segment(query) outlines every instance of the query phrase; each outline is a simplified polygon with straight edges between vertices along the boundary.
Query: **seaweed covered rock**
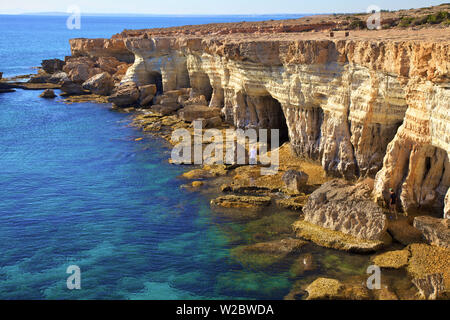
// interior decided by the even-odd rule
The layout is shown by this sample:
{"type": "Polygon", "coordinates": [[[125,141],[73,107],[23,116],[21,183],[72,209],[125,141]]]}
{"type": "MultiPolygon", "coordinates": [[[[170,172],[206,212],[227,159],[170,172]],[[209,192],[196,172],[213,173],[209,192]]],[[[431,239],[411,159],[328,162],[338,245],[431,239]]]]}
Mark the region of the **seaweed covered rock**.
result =
{"type": "Polygon", "coordinates": [[[258,209],[271,205],[271,198],[269,197],[244,196],[227,195],[225,196],[221,196],[215,199],[211,200],[211,206],[215,207],[232,208],[258,209]]]}

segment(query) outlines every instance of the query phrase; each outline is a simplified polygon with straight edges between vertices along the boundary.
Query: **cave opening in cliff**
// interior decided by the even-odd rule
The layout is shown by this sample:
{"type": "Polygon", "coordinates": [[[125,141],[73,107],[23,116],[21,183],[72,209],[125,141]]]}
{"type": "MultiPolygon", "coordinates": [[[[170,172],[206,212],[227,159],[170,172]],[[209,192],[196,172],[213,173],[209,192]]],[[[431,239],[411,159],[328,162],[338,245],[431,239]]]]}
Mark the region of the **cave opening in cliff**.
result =
{"type": "Polygon", "coordinates": [[[154,71],[152,72],[150,72],[148,76],[148,80],[149,84],[155,84],[157,88],[157,94],[162,94],[163,92],[163,86],[162,77],[161,73],[154,71]]]}
{"type": "Polygon", "coordinates": [[[274,104],[277,109],[278,117],[278,127],[280,134],[280,145],[284,144],[285,142],[289,142],[289,133],[286,119],[282,108],[280,103],[276,100],[272,98],[275,102],[274,104]]]}

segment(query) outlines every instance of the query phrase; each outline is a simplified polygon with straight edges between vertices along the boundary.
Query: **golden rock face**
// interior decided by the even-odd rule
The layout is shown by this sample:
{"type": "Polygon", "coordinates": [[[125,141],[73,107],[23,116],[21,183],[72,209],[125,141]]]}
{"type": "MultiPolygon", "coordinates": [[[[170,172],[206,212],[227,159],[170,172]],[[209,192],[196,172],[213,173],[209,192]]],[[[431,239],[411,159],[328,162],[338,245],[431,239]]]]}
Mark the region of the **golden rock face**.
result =
{"type": "MultiPolygon", "coordinates": [[[[402,207],[407,211],[424,209],[442,212],[447,191],[450,185],[450,92],[449,88],[450,60],[450,42],[448,29],[438,30],[421,29],[412,33],[407,30],[352,31],[350,37],[329,38],[318,26],[316,32],[291,33],[256,31],[248,26],[245,32],[229,26],[225,34],[213,26],[203,26],[194,30],[179,28],[125,32],[109,40],[76,39],[71,41],[72,52],[81,55],[103,55],[110,50],[112,55],[125,60],[126,52],[134,54],[134,63],[128,70],[123,80],[145,85],[157,75],[161,75],[164,91],[190,87],[194,93],[205,96],[211,106],[221,108],[226,121],[240,128],[275,128],[286,127],[288,137],[298,155],[319,160],[327,173],[351,179],[362,177],[376,177],[374,194],[377,200],[385,201],[391,187],[397,192],[402,207]]],[[[447,195],[447,213],[450,207],[447,195]]]]}

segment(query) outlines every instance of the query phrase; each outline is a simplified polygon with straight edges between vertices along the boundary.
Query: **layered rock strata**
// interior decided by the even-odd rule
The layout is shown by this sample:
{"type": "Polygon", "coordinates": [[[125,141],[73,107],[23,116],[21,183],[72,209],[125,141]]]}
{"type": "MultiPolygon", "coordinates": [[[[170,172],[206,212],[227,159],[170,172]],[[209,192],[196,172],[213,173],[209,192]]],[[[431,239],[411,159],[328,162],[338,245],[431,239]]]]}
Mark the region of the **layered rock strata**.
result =
{"type": "Polygon", "coordinates": [[[113,56],[130,61],[126,54],[126,50],[134,55],[134,63],[128,70],[122,82],[133,81],[137,85],[156,84],[159,92],[190,87],[194,95],[204,95],[211,107],[221,107],[225,120],[239,128],[281,129],[281,135],[290,140],[298,155],[319,160],[328,173],[349,179],[368,176],[376,178],[374,195],[381,202],[386,201],[390,187],[399,194],[400,204],[407,211],[422,209],[443,211],[444,199],[450,184],[450,111],[450,41],[448,37],[428,38],[426,32],[417,31],[416,39],[409,34],[394,36],[387,31],[375,31],[369,35],[363,32],[347,38],[326,38],[322,32],[289,33],[271,36],[263,30],[253,33],[228,32],[229,36],[219,33],[211,35],[198,31],[186,35],[181,28],[167,34],[162,31],[143,30],[116,35],[110,40],[75,39],[71,41],[72,53],[77,56],[103,56],[110,52],[113,56]]]}

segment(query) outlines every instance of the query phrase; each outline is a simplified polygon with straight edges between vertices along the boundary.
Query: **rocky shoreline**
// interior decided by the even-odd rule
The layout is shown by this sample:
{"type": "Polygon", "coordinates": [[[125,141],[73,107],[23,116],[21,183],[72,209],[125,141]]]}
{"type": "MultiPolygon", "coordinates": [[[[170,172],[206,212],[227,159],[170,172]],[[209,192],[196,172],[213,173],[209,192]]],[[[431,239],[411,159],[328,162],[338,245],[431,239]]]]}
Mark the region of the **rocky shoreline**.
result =
{"type": "MultiPolygon", "coordinates": [[[[278,149],[280,162],[277,173],[267,176],[261,174],[262,164],[242,165],[232,162],[225,164],[204,164],[182,176],[189,182],[184,187],[189,190],[214,194],[210,206],[229,220],[252,222],[262,217],[262,212],[270,210],[290,211],[295,218],[288,232],[232,249],[232,256],[244,265],[261,268],[292,260],[291,272],[298,278],[317,267],[313,257],[303,247],[317,246],[367,257],[385,272],[401,272],[415,288],[402,295],[398,286],[372,291],[361,285],[362,277],[347,282],[321,277],[307,284],[299,279],[286,299],[381,299],[412,298],[410,292],[422,299],[450,299],[450,228],[448,216],[450,208],[449,119],[449,40],[423,41],[418,43],[389,41],[370,42],[356,39],[315,41],[308,38],[319,32],[329,32],[334,26],[308,24],[308,30],[270,30],[281,38],[268,42],[264,31],[243,31],[231,24],[228,29],[232,35],[212,34],[213,26],[203,39],[196,33],[208,30],[200,28],[192,34],[185,34],[182,28],[171,29],[169,35],[163,30],[128,31],[108,39],[71,39],[72,55],[63,60],[44,60],[38,72],[26,82],[4,78],[0,83],[0,93],[16,89],[45,90],[41,97],[51,99],[56,96],[53,89],[60,89],[65,103],[92,101],[112,104],[115,111],[132,113],[132,125],[146,133],[164,138],[172,145],[178,144],[172,138],[173,130],[184,129],[192,138],[213,128],[225,139],[229,129],[263,128],[285,130],[285,143],[278,149]],[[398,209],[403,212],[398,219],[386,207],[387,190],[393,188],[399,195],[398,209]],[[297,32],[306,39],[292,41],[292,35],[297,32]],[[201,124],[200,133],[193,125],[197,120],[201,124]]],[[[272,225],[267,224],[264,231],[270,234],[272,225]]],[[[234,145],[237,139],[227,139],[234,145]]],[[[259,157],[270,156],[270,151],[259,157]]]]}

